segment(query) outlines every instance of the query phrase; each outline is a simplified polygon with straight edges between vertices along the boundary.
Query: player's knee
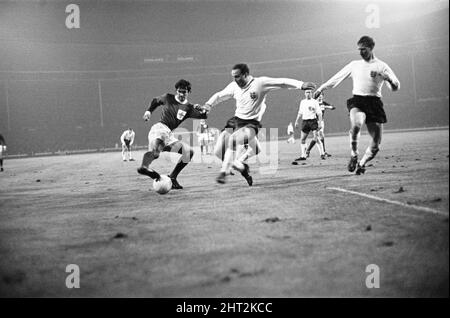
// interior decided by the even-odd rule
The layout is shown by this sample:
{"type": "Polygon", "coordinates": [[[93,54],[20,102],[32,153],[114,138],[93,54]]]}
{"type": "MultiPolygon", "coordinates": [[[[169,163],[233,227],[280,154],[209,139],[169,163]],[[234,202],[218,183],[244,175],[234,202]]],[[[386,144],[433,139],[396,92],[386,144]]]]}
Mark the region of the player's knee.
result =
{"type": "Polygon", "coordinates": [[[146,156],[148,153],[148,156],[153,158],[155,159],[159,158],[160,154],[159,150],[155,149],[152,150],[146,153],[146,156]]]}

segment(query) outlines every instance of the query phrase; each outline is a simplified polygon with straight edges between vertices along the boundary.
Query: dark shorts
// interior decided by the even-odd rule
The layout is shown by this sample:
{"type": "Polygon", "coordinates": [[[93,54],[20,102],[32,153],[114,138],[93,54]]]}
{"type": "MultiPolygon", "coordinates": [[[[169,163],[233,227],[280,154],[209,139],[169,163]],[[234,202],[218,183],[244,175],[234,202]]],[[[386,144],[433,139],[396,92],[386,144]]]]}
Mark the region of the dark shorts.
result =
{"type": "Polygon", "coordinates": [[[308,135],[310,131],[318,130],[318,124],[317,119],[310,119],[308,120],[304,120],[302,121],[301,130],[303,132],[308,135]]]}
{"type": "Polygon", "coordinates": [[[255,131],[255,135],[257,135],[259,131],[259,129],[263,127],[262,126],[259,121],[255,120],[256,119],[247,120],[239,118],[235,116],[235,117],[230,118],[227,122],[223,130],[227,130],[232,129],[232,133],[233,132],[241,128],[246,127],[253,128],[255,131]]]}
{"type": "Polygon", "coordinates": [[[383,103],[379,97],[373,96],[364,96],[354,95],[353,97],[347,100],[347,106],[349,113],[352,108],[357,108],[366,114],[366,123],[372,123],[370,122],[379,123],[387,123],[387,118],[383,107],[383,103]]]}
{"type": "Polygon", "coordinates": [[[124,139],[125,145],[129,150],[130,148],[130,144],[131,140],[124,139]]]}

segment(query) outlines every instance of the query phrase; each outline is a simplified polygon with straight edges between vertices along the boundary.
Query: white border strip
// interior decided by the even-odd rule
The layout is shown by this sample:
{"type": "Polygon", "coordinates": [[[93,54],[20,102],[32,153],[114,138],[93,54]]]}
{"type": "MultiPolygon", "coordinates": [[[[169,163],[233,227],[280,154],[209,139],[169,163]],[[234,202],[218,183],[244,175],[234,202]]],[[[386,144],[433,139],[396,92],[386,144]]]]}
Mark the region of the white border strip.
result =
{"type": "Polygon", "coordinates": [[[448,213],[441,211],[425,207],[423,207],[411,204],[407,204],[397,201],[390,200],[363,193],[361,193],[353,191],[340,188],[332,187],[327,187],[327,189],[329,189],[347,193],[349,193],[361,196],[379,201],[385,202],[397,205],[408,208],[411,208],[420,211],[425,212],[442,215],[448,217],[449,215],[448,213]]]}

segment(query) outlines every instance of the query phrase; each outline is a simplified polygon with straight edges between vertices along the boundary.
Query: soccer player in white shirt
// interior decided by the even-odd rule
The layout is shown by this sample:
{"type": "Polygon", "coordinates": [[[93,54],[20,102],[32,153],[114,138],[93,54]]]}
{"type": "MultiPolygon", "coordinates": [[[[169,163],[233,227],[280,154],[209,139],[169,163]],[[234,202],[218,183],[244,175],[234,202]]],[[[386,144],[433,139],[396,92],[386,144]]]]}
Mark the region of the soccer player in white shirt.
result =
{"type": "MultiPolygon", "coordinates": [[[[217,92],[207,101],[203,107],[208,112],[212,107],[233,97],[236,102],[236,107],[235,116],[228,120],[225,129],[233,130],[229,137],[227,142],[226,140],[229,132],[223,132],[216,148],[221,149],[221,141],[225,146],[226,150],[223,155],[223,160],[222,167],[219,175],[216,180],[219,183],[225,183],[225,177],[231,166],[242,174],[250,186],[253,182],[252,178],[249,174],[249,166],[245,161],[251,156],[259,152],[258,141],[256,137],[259,129],[261,126],[260,122],[266,109],[265,99],[267,94],[271,91],[282,88],[289,89],[314,89],[316,84],[309,82],[304,82],[292,79],[286,78],[254,77],[250,74],[249,67],[245,64],[237,64],[232,67],[231,75],[234,80],[221,91],[217,92]],[[238,151],[238,157],[234,160],[236,151],[238,151]]],[[[218,155],[221,159],[222,155],[218,155]]]]}
{"type": "Polygon", "coordinates": [[[306,160],[306,140],[311,130],[313,133],[313,139],[317,144],[320,153],[321,159],[325,159],[324,151],[320,140],[318,137],[318,133],[322,120],[322,112],[318,101],[312,98],[312,90],[305,90],[305,99],[301,100],[297,116],[295,123],[295,127],[298,128],[300,118],[302,119],[301,134],[301,156],[294,160],[293,164],[297,164],[296,161],[306,160]]]}
{"type": "MultiPolygon", "coordinates": [[[[325,112],[327,109],[334,110],[335,108],[336,107],[323,100],[323,93],[316,98],[317,102],[318,101],[320,108],[322,112],[322,121],[318,124],[320,124],[320,128],[318,131],[318,138],[321,141],[325,157],[331,157],[331,154],[327,153],[325,145],[325,140],[324,127],[325,125],[324,120],[325,112]]],[[[317,142],[315,140],[311,140],[306,150],[306,156],[308,159],[311,150],[317,142]]]]}
{"type": "Polygon", "coordinates": [[[122,148],[122,155],[123,161],[127,161],[126,157],[128,156],[129,161],[135,161],[132,157],[131,149],[131,145],[134,143],[135,133],[131,128],[129,128],[122,133],[120,140],[121,140],[122,148]]]}
{"type": "Polygon", "coordinates": [[[367,162],[373,159],[379,150],[379,146],[382,138],[382,129],[383,125],[387,120],[383,107],[381,91],[384,82],[388,82],[388,86],[392,91],[396,91],[400,89],[400,82],[390,67],[384,62],[375,57],[373,51],[375,44],[374,40],[368,36],[362,36],[357,43],[362,60],[353,60],[315,91],[314,96],[319,96],[325,89],[338,86],[344,80],[350,76],[353,80],[353,97],[347,100],[347,107],[350,114],[351,130],[350,128],[351,157],[347,167],[350,172],[356,171],[357,176],[365,172],[365,166],[367,162]],[[372,139],[371,143],[361,160],[358,163],[358,143],[361,127],[366,122],[367,129],[372,139]]]}

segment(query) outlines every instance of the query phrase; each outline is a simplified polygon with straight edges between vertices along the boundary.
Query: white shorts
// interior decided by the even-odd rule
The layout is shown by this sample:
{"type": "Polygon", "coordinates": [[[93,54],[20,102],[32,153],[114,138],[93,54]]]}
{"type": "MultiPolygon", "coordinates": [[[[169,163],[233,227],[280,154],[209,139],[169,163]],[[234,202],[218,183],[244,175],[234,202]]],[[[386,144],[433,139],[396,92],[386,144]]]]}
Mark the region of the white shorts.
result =
{"type": "Polygon", "coordinates": [[[0,158],[3,158],[3,153],[6,152],[6,146],[2,145],[0,145],[0,158]]]}
{"type": "Polygon", "coordinates": [[[159,123],[154,124],[149,132],[148,137],[149,147],[149,149],[151,144],[155,139],[159,139],[163,141],[163,147],[172,145],[173,144],[179,141],[174,135],[170,129],[170,128],[163,124],[159,122],[159,123]]]}

